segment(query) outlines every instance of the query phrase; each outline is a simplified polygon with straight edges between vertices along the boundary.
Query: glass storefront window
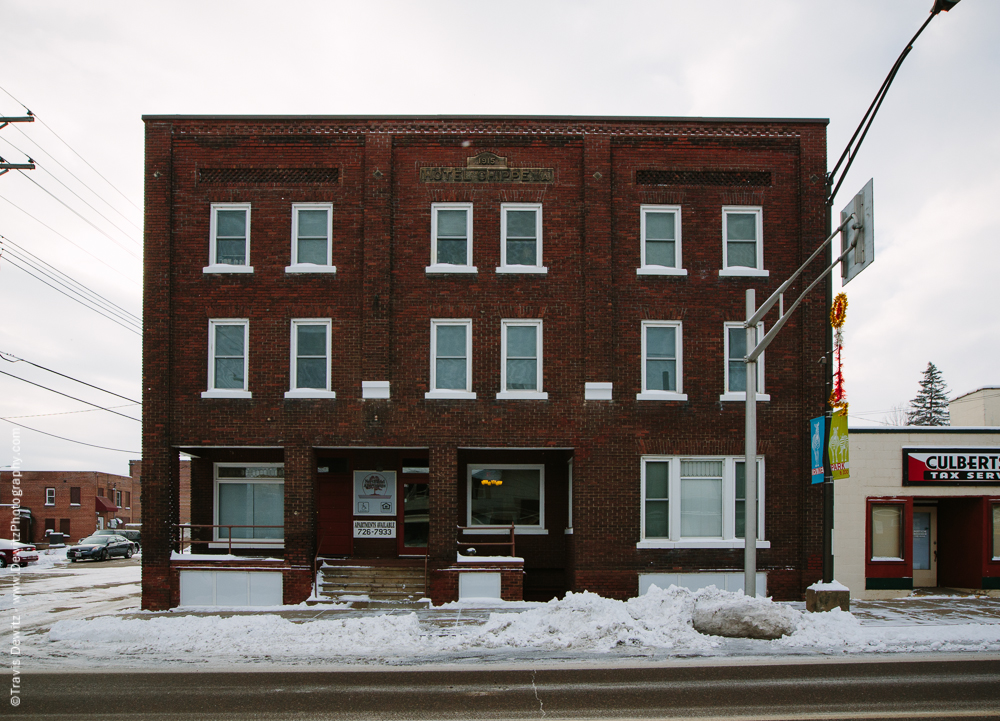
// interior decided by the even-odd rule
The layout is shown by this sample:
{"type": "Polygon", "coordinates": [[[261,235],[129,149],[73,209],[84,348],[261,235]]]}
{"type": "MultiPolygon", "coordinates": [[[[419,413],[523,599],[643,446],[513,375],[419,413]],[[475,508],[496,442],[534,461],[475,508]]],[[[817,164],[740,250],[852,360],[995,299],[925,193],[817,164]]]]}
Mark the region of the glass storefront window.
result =
{"type": "Polygon", "coordinates": [[[469,481],[470,487],[469,526],[542,526],[543,467],[491,467],[470,467],[469,481]]]}
{"type": "Polygon", "coordinates": [[[871,506],[871,560],[876,561],[894,560],[893,561],[903,560],[903,538],[902,534],[903,518],[903,505],[889,504],[877,504],[871,506]]]}

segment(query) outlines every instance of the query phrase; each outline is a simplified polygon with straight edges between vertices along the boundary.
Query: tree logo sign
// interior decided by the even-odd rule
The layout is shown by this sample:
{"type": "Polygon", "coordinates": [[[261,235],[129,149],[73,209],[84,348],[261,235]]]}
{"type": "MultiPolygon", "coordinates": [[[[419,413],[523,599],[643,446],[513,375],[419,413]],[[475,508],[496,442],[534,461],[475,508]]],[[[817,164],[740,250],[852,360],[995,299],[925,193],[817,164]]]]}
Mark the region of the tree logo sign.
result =
{"type": "Polygon", "coordinates": [[[376,516],[395,515],[396,479],[396,471],[354,471],[354,478],[355,506],[356,511],[355,515],[376,516]]]}

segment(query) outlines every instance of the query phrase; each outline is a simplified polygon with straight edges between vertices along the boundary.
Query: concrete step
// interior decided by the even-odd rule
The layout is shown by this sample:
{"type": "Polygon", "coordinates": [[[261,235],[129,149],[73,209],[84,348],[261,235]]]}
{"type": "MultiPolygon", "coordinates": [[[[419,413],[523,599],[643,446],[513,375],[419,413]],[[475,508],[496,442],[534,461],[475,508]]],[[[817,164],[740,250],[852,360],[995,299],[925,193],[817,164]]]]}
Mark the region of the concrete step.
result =
{"type": "Polygon", "coordinates": [[[387,566],[365,567],[339,566],[328,566],[321,569],[319,592],[321,596],[335,600],[341,597],[364,596],[374,601],[413,601],[425,596],[424,579],[424,569],[415,566],[395,567],[387,566]]]}

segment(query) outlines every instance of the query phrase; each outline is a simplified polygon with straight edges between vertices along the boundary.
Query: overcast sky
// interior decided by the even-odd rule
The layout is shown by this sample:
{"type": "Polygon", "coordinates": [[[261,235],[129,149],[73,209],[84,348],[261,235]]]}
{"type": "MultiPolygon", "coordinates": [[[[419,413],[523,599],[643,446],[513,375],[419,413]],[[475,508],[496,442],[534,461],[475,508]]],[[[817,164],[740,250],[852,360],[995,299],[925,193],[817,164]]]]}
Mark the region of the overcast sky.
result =
{"type": "MultiPolygon", "coordinates": [[[[0,233],[7,239],[0,265],[0,350],[124,396],[107,395],[23,363],[0,363],[0,370],[138,418],[141,365],[141,337],[65,297],[13,266],[32,253],[131,314],[141,314],[142,114],[479,114],[791,117],[829,118],[828,145],[831,168],[900,52],[927,16],[933,0],[739,0],[575,2],[255,2],[0,0],[4,52],[0,78],[0,115],[24,115],[23,102],[41,121],[0,129],[0,154],[10,163],[34,157],[39,169],[0,176],[0,233]]],[[[852,424],[884,422],[890,409],[913,398],[928,360],[938,365],[954,396],[1000,382],[997,210],[1000,193],[1000,1],[967,0],[933,20],[908,56],[834,205],[839,211],[870,177],[875,177],[876,263],[850,284],[844,355],[852,424]]],[[[98,470],[127,475],[127,460],[140,457],[140,424],[0,374],[0,416],[20,424],[24,468],[98,470]],[[102,450],[37,434],[26,427],[115,450],[102,450]]],[[[0,422],[0,466],[9,465],[12,424],[0,422]]]]}

